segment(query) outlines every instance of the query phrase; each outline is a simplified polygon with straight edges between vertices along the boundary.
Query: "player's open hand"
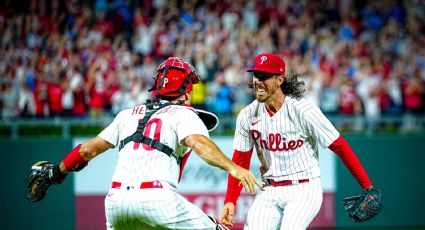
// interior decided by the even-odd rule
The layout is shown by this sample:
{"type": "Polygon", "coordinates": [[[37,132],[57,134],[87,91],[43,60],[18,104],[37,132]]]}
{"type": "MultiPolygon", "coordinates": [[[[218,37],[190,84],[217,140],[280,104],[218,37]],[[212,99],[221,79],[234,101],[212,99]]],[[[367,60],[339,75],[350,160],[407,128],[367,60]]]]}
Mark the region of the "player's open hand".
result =
{"type": "Polygon", "coordinates": [[[221,213],[219,221],[223,224],[227,226],[233,226],[234,222],[233,220],[233,216],[235,212],[235,206],[233,203],[229,202],[225,204],[221,213]]]}
{"type": "Polygon", "coordinates": [[[229,171],[229,172],[234,178],[238,179],[243,186],[245,191],[248,192],[255,193],[255,185],[256,185],[260,188],[262,188],[262,184],[256,179],[252,172],[243,168],[239,166],[236,166],[235,168],[229,171]]]}

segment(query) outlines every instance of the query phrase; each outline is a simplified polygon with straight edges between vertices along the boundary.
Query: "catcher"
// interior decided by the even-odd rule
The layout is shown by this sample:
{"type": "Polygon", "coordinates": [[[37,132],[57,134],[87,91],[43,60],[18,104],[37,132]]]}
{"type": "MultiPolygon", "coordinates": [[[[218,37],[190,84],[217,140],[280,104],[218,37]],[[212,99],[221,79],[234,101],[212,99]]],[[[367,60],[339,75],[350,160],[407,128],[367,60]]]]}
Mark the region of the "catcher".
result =
{"type": "Polygon", "coordinates": [[[261,188],[261,184],[250,171],[243,168],[232,162],[209,138],[208,131],[216,127],[218,119],[215,115],[205,111],[195,109],[190,106],[192,86],[200,81],[200,77],[195,69],[183,59],[176,57],[171,57],[158,66],[155,78],[155,84],[151,91],[152,95],[160,99],[159,103],[148,102],[120,112],[111,124],[107,127],[96,137],[74,148],[64,159],[61,163],[55,164],[45,161],[38,162],[32,166],[28,178],[28,201],[35,202],[43,200],[50,185],[61,183],[69,172],[78,171],[84,168],[90,160],[109,149],[119,145],[119,155],[113,176],[110,190],[105,199],[106,229],[121,229],[129,226],[133,229],[159,228],[176,229],[226,229],[204,213],[196,206],[189,202],[176,191],[184,165],[191,150],[207,163],[227,171],[234,177],[239,179],[246,191],[255,192],[255,184],[261,188]]]}

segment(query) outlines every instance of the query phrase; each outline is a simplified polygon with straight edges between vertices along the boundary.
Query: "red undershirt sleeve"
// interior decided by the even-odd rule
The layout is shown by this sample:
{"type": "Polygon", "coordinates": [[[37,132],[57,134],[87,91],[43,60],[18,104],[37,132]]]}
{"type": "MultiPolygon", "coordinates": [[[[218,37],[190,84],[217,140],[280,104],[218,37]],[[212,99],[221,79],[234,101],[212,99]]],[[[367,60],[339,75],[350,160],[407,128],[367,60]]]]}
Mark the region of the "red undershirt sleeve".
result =
{"type": "MultiPolygon", "coordinates": [[[[243,187],[239,180],[235,178],[231,175],[229,173],[228,180],[228,184],[224,204],[231,202],[232,202],[235,206],[238,198],[239,198],[241,191],[243,187]]],[[[249,170],[251,158],[253,152],[252,148],[250,151],[245,152],[237,151],[239,150],[234,150],[234,155],[233,153],[232,161],[236,163],[238,165],[248,170],[249,170]]]]}
{"type": "Polygon", "coordinates": [[[345,139],[340,135],[337,140],[334,141],[328,148],[337,154],[344,164],[355,178],[363,189],[373,186],[366,172],[358,158],[345,139]]]}

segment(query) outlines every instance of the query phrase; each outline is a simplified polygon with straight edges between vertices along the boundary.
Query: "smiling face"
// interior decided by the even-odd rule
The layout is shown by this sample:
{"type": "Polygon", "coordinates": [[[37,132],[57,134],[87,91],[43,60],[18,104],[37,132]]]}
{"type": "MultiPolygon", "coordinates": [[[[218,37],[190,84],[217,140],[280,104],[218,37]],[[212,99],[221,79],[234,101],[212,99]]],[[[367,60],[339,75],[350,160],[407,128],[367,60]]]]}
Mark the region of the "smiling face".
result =
{"type": "Polygon", "coordinates": [[[260,102],[270,103],[274,100],[279,100],[283,95],[280,85],[283,83],[283,75],[275,75],[267,73],[256,71],[254,71],[253,76],[253,87],[255,94],[256,100],[260,102]]]}

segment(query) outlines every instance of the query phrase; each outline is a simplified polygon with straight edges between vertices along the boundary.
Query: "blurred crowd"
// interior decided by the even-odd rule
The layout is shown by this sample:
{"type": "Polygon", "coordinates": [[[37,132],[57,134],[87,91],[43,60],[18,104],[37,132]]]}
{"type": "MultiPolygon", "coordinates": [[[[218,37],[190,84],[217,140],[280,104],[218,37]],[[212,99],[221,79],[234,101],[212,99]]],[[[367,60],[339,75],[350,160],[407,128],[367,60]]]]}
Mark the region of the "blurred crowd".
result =
{"type": "Polygon", "coordinates": [[[425,2],[420,0],[395,1],[311,0],[170,0],[94,0],[90,1],[76,0],[35,0],[17,1],[5,0],[0,2],[0,104],[2,120],[31,117],[76,117],[94,119],[115,115],[121,110],[144,102],[150,95],[147,90],[151,88],[156,66],[169,56],[179,56],[194,64],[202,77],[203,82],[194,86],[193,103],[196,107],[206,109],[216,113],[231,115],[236,113],[253,99],[251,90],[246,86],[250,78],[245,69],[251,66],[256,55],[263,52],[274,52],[282,56],[287,64],[287,74],[300,74],[306,85],[305,97],[320,107],[325,114],[342,115],[363,115],[370,118],[407,114],[425,114],[425,2]]]}

